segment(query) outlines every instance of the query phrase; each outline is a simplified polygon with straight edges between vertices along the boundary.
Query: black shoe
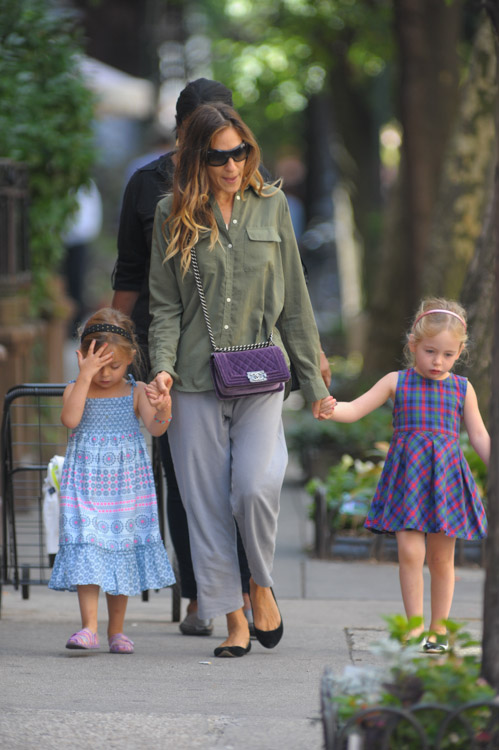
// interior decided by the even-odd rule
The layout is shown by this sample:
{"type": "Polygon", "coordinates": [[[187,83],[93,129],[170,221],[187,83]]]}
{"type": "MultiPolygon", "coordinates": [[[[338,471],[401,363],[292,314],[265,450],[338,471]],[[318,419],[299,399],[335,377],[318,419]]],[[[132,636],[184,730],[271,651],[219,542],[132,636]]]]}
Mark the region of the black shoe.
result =
{"type": "Polygon", "coordinates": [[[447,652],[449,647],[448,641],[446,636],[438,635],[437,634],[436,641],[432,641],[426,638],[422,647],[423,652],[427,653],[436,654],[441,654],[447,652]]]}
{"type": "MultiPolygon", "coordinates": [[[[275,647],[281,639],[283,634],[283,626],[282,615],[281,617],[281,621],[278,627],[269,631],[264,631],[259,629],[255,626],[254,628],[256,637],[259,643],[266,648],[270,649],[275,647]]],[[[275,602],[277,603],[272,587],[271,590],[275,602]]]]}
{"type": "Polygon", "coordinates": [[[256,640],[255,627],[254,628],[253,615],[252,610],[243,609],[243,612],[248,622],[249,631],[250,637],[250,639],[255,640],[256,640]]]}
{"type": "Polygon", "coordinates": [[[248,641],[248,644],[246,648],[238,646],[222,646],[215,648],[214,653],[214,657],[241,657],[247,654],[251,649],[251,641],[248,641]]]}

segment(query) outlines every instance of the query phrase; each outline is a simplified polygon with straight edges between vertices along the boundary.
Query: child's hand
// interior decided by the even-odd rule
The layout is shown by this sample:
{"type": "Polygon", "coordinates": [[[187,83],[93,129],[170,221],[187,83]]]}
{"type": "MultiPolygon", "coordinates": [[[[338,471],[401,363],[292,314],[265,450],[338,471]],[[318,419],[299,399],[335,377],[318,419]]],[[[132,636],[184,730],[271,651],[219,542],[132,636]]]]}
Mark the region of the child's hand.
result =
{"type": "Polygon", "coordinates": [[[81,375],[87,377],[90,381],[99,372],[102,367],[111,363],[114,356],[113,352],[107,350],[108,343],[104,343],[96,352],[95,347],[97,342],[94,338],[90,344],[86,357],[85,358],[79,349],[77,352],[78,365],[81,375]]]}
{"type": "Polygon", "coordinates": [[[168,392],[161,392],[154,380],[151,384],[146,385],[145,389],[146,395],[151,406],[159,412],[166,411],[171,408],[171,398],[168,392]]]}
{"type": "Polygon", "coordinates": [[[321,421],[331,419],[335,407],[337,402],[332,395],[321,400],[320,404],[320,408],[318,418],[321,421]]]}

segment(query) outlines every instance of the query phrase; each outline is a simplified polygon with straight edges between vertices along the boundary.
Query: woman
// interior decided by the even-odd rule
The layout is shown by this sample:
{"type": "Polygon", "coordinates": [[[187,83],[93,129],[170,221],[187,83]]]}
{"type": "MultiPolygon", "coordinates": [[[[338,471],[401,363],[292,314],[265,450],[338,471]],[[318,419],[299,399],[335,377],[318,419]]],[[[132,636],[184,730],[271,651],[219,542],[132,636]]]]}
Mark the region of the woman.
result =
{"type": "Polygon", "coordinates": [[[314,417],[328,416],[333,404],[322,379],[319,364],[319,341],[285,197],[278,187],[265,185],[259,171],[260,153],[253,135],[234,110],[223,103],[200,105],[188,120],[178,155],[172,194],[159,202],[154,225],[149,285],[152,320],[149,332],[150,358],[157,388],[166,393],[173,385],[172,400],[173,418],[169,433],[176,474],[187,513],[192,556],[197,583],[199,617],[209,618],[226,613],[229,637],[215,650],[215,656],[242,656],[250,650],[248,624],[243,614],[233,517],[238,525],[251,569],[250,590],[256,635],[261,644],[269,648],[278,644],[283,632],[282,620],[271,587],[280,492],[288,459],[281,421],[283,392],[219,401],[209,373],[210,341],[190,264],[191,248],[195,247],[209,315],[218,347],[259,343],[273,333],[274,342],[290,355],[305,399],[311,401],[314,417]]]}
{"type": "MultiPolygon", "coordinates": [[[[138,169],[129,180],[123,199],[118,236],[118,255],[113,274],[113,294],[112,306],[132,317],[148,373],[150,369],[148,350],[148,329],[150,324],[149,305],[149,273],[154,215],[158,201],[172,188],[176,151],[169,151],[159,158],[138,169]]],[[[191,557],[187,520],[174,469],[169,445],[168,432],[158,438],[167,486],[167,511],[169,530],[177,559],[182,597],[189,600],[185,617],[179,625],[182,634],[192,636],[210,636],[213,630],[213,621],[199,618],[197,610],[197,587],[191,557]]],[[[203,78],[199,78],[187,84],[178,97],[176,105],[176,132],[180,141],[185,122],[199,104],[221,101],[232,107],[232,92],[220,82],[203,78]]],[[[238,541],[241,575],[246,616],[252,626],[252,615],[249,597],[249,571],[240,536],[238,541]]]]}

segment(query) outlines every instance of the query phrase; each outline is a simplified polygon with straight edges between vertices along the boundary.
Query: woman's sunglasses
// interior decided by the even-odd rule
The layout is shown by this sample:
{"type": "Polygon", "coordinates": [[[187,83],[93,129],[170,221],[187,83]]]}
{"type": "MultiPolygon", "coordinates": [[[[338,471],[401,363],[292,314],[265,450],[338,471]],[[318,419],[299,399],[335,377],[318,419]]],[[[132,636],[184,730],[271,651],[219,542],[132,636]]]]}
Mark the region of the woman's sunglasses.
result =
{"type": "Polygon", "coordinates": [[[206,159],[208,165],[217,167],[225,165],[229,159],[233,159],[236,162],[244,161],[247,157],[251,147],[243,141],[239,146],[231,150],[226,150],[208,149],[206,159]]]}

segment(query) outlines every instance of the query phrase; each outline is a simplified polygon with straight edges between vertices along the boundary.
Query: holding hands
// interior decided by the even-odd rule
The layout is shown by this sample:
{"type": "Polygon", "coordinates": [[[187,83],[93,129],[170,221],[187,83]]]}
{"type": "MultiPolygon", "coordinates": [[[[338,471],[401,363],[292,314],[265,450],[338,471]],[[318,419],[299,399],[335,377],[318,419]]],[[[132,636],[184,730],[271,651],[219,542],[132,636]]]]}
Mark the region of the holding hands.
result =
{"type": "Polygon", "coordinates": [[[153,385],[162,393],[169,393],[170,390],[173,384],[173,379],[171,375],[164,371],[160,371],[162,372],[157,373],[155,379],[148,385],[153,386],[153,385]]]}
{"type": "Polygon", "coordinates": [[[336,400],[333,396],[329,396],[317,401],[312,403],[312,410],[313,416],[317,419],[321,421],[331,419],[334,409],[336,405],[336,400]]]}
{"type": "Polygon", "coordinates": [[[333,396],[330,396],[323,399],[319,402],[320,406],[318,418],[320,421],[324,420],[331,419],[337,402],[333,396]]]}
{"type": "Polygon", "coordinates": [[[161,392],[155,380],[148,384],[141,383],[146,397],[145,403],[146,407],[141,410],[141,415],[145,425],[149,432],[154,436],[160,436],[165,432],[171,420],[171,398],[168,390],[161,392]]]}
{"type": "Polygon", "coordinates": [[[145,390],[148,400],[151,406],[156,409],[159,417],[162,412],[169,412],[171,409],[171,399],[169,390],[161,391],[155,379],[150,384],[146,385],[145,390]]]}

